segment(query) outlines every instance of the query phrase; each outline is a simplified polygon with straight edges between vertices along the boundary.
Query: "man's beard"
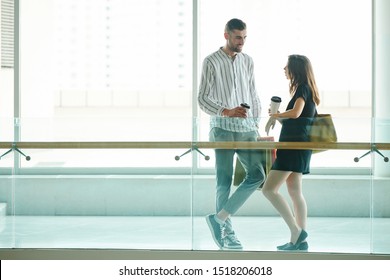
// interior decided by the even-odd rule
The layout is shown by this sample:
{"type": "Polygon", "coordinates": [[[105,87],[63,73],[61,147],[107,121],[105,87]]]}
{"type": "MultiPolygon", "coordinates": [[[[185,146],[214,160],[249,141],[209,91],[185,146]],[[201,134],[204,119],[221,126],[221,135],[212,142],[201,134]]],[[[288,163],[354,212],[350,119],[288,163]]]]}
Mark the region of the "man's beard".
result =
{"type": "Polygon", "coordinates": [[[231,47],[229,46],[230,51],[238,53],[242,51],[242,46],[240,47],[231,47]]]}

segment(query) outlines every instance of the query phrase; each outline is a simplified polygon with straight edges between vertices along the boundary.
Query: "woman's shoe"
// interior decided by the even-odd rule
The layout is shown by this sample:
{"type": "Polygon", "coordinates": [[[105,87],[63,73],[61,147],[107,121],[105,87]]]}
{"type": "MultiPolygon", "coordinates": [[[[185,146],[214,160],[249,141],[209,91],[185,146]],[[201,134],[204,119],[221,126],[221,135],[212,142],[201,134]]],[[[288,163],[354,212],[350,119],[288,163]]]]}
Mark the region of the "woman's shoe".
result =
{"type": "Polygon", "coordinates": [[[277,245],[277,250],[284,250],[284,249],[289,247],[293,245],[293,243],[289,242],[282,245],[278,246],[277,245]]]}
{"type": "Polygon", "coordinates": [[[309,247],[308,243],[305,241],[303,242],[301,242],[298,247],[298,250],[303,251],[307,251],[309,247]]]}
{"type": "Polygon", "coordinates": [[[308,236],[308,233],[303,229],[302,229],[300,234],[295,244],[296,246],[300,246],[298,245],[303,242],[308,236]]]}
{"type": "Polygon", "coordinates": [[[294,244],[290,242],[283,245],[277,247],[278,250],[281,251],[307,251],[309,247],[307,242],[305,241],[298,244],[294,244]]]}
{"type": "Polygon", "coordinates": [[[304,240],[308,237],[308,233],[304,230],[302,229],[300,234],[295,244],[294,244],[291,242],[287,243],[283,245],[277,246],[277,249],[280,250],[290,251],[293,250],[307,250],[308,248],[308,243],[305,241],[304,240]]]}

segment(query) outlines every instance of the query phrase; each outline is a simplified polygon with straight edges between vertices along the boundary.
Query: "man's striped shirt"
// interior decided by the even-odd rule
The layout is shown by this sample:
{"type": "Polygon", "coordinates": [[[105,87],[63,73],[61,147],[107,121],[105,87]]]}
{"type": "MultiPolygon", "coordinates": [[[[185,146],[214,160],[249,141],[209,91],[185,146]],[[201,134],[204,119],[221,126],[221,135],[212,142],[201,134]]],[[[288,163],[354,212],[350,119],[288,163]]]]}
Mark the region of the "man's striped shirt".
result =
{"type": "Polygon", "coordinates": [[[241,53],[237,53],[234,59],[230,57],[220,48],[219,50],[206,57],[203,63],[203,68],[198,96],[198,104],[203,111],[210,115],[210,128],[217,127],[230,131],[239,132],[245,132],[257,130],[261,114],[261,104],[255,88],[254,69],[253,59],[248,55],[241,53]],[[222,112],[225,108],[230,109],[237,107],[244,102],[250,105],[248,112],[248,119],[222,117],[222,112]]]}

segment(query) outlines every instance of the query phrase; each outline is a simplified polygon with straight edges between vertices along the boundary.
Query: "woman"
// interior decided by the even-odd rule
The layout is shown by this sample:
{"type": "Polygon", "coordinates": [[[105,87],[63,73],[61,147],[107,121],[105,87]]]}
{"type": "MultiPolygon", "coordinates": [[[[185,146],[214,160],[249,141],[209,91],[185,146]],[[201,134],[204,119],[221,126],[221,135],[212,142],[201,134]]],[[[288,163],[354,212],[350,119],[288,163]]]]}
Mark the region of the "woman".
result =
{"type": "MultiPolygon", "coordinates": [[[[289,227],[291,234],[290,241],[283,245],[277,247],[278,250],[308,250],[308,245],[306,239],[308,235],[306,231],[307,217],[307,207],[305,199],[302,192],[302,175],[310,172],[309,168],[312,150],[296,150],[278,149],[276,159],[273,165],[266,181],[262,189],[263,193],[276,209],[289,227]],[[291,197],[294,209],[292,210],[286,200],[279,192],[280,187],[285,181],[290,198],[291,197]]],[[[290,80],[290,85],[289,89],[291,98],[285,112],[281,113],[270,114],[270,116],[280,121],[282,125],[279,142],[305,142],[309,141],[309,135],[310,125],[316,113],[316,107],[319,103],[319,93],[316,84],[312,68],[311,63],[307,57],[300,55],[289,55],[287,64],[284,69],[286,78],[290,80]]]]}

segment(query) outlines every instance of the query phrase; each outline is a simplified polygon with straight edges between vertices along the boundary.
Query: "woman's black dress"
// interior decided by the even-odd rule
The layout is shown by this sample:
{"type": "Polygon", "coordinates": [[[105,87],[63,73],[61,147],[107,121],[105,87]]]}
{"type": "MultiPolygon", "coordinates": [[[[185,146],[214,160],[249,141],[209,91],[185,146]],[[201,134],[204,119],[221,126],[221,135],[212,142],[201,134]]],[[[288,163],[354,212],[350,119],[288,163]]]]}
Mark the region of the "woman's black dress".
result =
{"type": "MultiPolygon", "coordinates": [[[[287,106],[286,110],[292,109],[295,103],[298,98],[303,98],[305,102],[304,108],[300,116],[295,119],[285,119],[282,123],[282,127],[279,139],[279,142],[309,142],[309,136],[310,126],[316,113],[316,106],[313,100],[311,90],[307,84],[303,84],[298,86],[297,90],[287,106]]],[[[271,170],[291,171],[304,174],[310,173],[310,163],[312,152],[312,150],[298,150],[278,149],[276,153],[276,158],[271,170]]]]}

